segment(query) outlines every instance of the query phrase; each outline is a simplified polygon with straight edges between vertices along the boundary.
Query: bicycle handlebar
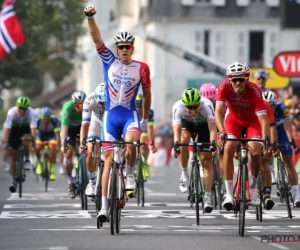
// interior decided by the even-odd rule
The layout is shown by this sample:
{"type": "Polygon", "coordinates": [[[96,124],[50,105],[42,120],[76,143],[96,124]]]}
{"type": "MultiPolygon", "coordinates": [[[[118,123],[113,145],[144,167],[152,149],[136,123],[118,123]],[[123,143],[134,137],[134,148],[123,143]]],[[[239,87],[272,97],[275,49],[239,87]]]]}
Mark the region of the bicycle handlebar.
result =
{"type": "MultiPolygon", "coordinates": [[[[174,146],[174,150],[177,151],[180,146],[191,146],[195,147],[200,146],[207,146],[212,147],[211,150],[211,152],[215,152],[217,148],[216,145],[215,141],[210,142],[212,143],[206,143],[208,142],[201,143],[193,141],[192,142],[186,143],[181,143],[175,142],[174,146]]],[[[200,150],[201,152],[201,147],[200,150]]]]}

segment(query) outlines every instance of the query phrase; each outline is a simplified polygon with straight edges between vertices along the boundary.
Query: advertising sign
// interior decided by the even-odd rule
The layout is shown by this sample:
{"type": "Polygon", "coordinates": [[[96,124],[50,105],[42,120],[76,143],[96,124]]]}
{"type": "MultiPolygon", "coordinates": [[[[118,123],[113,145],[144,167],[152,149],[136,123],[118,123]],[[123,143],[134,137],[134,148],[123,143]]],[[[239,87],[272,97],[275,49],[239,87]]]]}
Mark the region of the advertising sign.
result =
{"type": "Polygon", "coordinates": [[[292,77],[300,77],[300,51],[286,51],[280,53],[274,58],[273,63],[273,67],[277,74],[281,76],[292,77]]]}
{"type": "Polygon", "coordinates": [[[251,72],[249,81],[256,83],[256,79],[254,78],[254,74],[259,70],[264,70],[269,76],[266,85],[267,88],[276,89],[280,89],[284,88],[289,84],[290,80],[290,78],[288,77],[284,77],[279,75],[271,68],[250,68],[250,72],[251,72]]]}

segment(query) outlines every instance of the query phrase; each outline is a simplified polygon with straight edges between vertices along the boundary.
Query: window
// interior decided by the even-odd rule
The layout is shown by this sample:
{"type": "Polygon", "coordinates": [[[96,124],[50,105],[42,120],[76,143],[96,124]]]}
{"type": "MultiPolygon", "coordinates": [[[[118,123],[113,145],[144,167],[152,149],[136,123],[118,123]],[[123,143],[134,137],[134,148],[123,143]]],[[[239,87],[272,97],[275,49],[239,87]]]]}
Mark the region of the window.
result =
{"type": "Polygon", "coordinates": [[[256,31],[254,32],[250,32],[249,37],[249,51],[250,67],[263,67],[263,63],[264,43],[264,32],[256,31]]]}
{"type": "Polygon", "coordinates": [[[210,55],[209,54],[210,46],[209,48],[210,42],[210,31],[206,30],[204,32],[204,49],[203,53],[206,55],[210,55]]]}

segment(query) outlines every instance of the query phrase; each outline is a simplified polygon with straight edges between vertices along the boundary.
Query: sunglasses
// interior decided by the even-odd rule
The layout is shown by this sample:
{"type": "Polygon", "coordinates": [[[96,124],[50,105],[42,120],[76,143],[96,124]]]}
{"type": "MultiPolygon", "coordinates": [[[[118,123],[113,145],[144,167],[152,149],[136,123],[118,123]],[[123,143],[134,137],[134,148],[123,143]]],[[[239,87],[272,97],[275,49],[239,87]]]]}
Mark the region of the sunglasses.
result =
{"type": "Polygon", "coordinates": [[[200,105],[196,105],[192,106],[184,106],[189,110],[194,110],[198,109],[200,105]]]}
{"type": "Polygon", "coordinates": [[[243,82],[247,79],[245,78],[235,78],[230,80],[235,83],[240,82],[242,83],[243,82]]]}
{"type": "Polygon", "coordinates": [[[267,80],[265,78],[261,77],[259,78],[256,79],[258,80],[267,80]]]}
{"type": "Polygon", "coordinates": [[[84,108],[83,107],[83,103],[79,103],[75,105],[77,106],[76,107],[80,109],[84,108]]]}
{"type": "Polygon", "coordinates": [[[25,108],[17,107],[21,110],[25,111],[29,108],[25,108]]]}
{"type": "Polygon", "coordinates": [[[124,49],[128,50],[133,48],[133,45],[117,45],[117,48],[120,50],[124,50],[124,49]]]}

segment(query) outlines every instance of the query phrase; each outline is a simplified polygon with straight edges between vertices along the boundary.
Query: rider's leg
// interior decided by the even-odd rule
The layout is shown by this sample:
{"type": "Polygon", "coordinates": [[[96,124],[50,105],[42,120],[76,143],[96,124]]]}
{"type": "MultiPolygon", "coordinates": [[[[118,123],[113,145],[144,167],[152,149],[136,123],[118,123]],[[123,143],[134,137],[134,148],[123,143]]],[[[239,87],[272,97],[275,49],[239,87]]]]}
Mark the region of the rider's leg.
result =
{"type": "Polygon", "coordinates": [[[65,153],[64,154],[63,164],[65,171],[67,175],[68,183],[68,191],[69,197],[73,199],[76,197],[75,188],[75,181],[73,177],[72,178],[73,162],[73,155],[74,151],[72,146],[70,144],[69,147],[65,153]]]}
{"type": "MultiPolygon", "coordinates": [[[[141,148],[141,155],[142,155],[144,160],[143,169],[144,178],[149,178],[151,173],[150,170],[150,168],[147,161],[149,156],[150,150],[148,145],[142,145],[141,148]]],[[[147,133],[143,133],[142,132],[140,141],[143,142],[147,142],[149,141],[147,133]]]]}
{"type": "Polygon", "coordinates": [[[200,156],[204,172],[204,189],[205,193],[204,200],[204,206],[205,212],[209,213],[211,212],[213,208],[211,202],[211,192],[213,181],[213,175],[212,158],[212,154],[209,152],[202,152],[200,156]]]}
{"type": "Polygon", "coordinates": [[[57,149],[57,145],[53,144],[51,146],[51,142],[50,141],[49,150],[49,163],[51,167],[50,180],[52,180],[52,181],[56,179],[56,165],[57,149]]]}
{"type": "MultiPolygon", "coordinates": [[[[93,151],[92,153],[93,145],[90,141],[88,144],[88,149],[86,159],[86,164],[89,175],[89,183],[86,188],[85,192],[87,196],[94,196],[95,194],[95,189],[97,173],[97,163],[98,155],[97,157],[93,157],[93,151]]],[[[96,144],[94,149],[96,153],[97,152],[99,151],[99,144],[96,144]]]]}
{"type": "MultiPolygon", "coordinates": [[[[128,144],[127,146],[126,155],[126,164],[127,162],[126,169],[126,189],[133,190],[135,189],[135,182],[133,172],[136,159],[136,147],[137,146],[128,144]]],[[[135,131],[130,130],[126,133],[125,140],[126,141],[136,141],[140,138],[140,134],[135,131]]]]}
{"type": "Polygon", "coordinates": [[[270,165],[271,165],[273,161],[273,157],[262,157],[261,174],[263,179],[264,193],[264,205],[267,210],[271,210],[274,205],[274,203],[271,197],[272,178],[271,176],[270,165]]]}
{"type": "Polygon", "coordinates": [[[251,204],[256,206],[260,204],[260,199],[258,195],[257,189],[257,185],[259,173],[259,171],[261,167],[262,157],[261,158],[262,150],[262,144],[257,142],[252,142],[248,144],[251,148],[250,153],[249,151],[251,158],[251,180],[252,178],[251,187],[251,204]]]}
{"type": "Polygon", "coordinates": [[[32,139],[31,135],[27,134],[22,137],[23,141],[24,151],[25,160],[24,169],[27,170],[31,170],[32,168],[32,166],[29,159],[32,143],[31,139],[32,139]]]}
{"type": "MultiPolygon", "coordinates": [[[[182,173],[180,179],[180,183],[179,187],[181,191],[181,192],[185,193],[188,191],[189,183],[188,165],[189,157],[189,152],[188,147],[184,146],[185,147],[180,147],[179,163],[180,163],[182,169],[182,173]]],[[[181,133],[181,143],[189,143],[191,139],[191,134],[189,130],[183,129],[181,133]]]]}
{"type": "Polygon", "coordinates": [[[36,171],[35,171],[37,175],[38,175],[42,174],[42,170],[41,155],[41,151],[43,148],[43,146],[41,145],[39,145],[39,141],[36,141],[36,152],[37,162],[36,171]]]}
{"type": "Polygon", "coordinates": [[[9,152],[10,158],[10,174],[12,179],[11,182],[9,189],[12,193],[16,192],[17,183],[16,180],[16,164],[18,153],[17,149],[11,149],[7,152],[9,152]]]}

